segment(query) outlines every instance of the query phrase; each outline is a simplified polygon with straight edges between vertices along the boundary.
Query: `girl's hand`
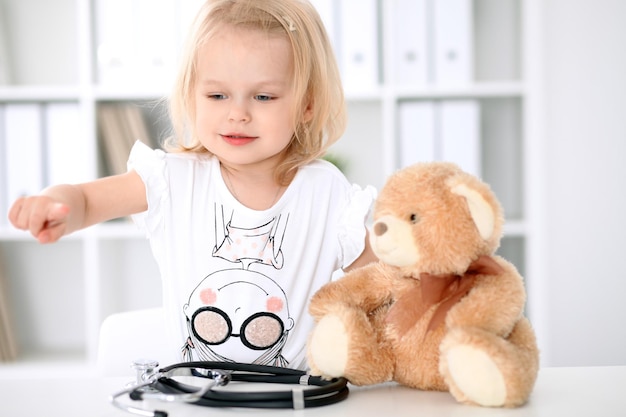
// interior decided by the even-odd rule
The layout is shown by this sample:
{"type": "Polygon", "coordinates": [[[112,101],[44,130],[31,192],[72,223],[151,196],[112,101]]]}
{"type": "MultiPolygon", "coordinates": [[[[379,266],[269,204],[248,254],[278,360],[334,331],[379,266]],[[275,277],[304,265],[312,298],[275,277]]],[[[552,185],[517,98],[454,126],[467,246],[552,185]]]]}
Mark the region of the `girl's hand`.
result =
{"type": "Polygon", "coordinates": [[[67,228],[67,222],[70,209],[67,205],[63,204],[48,196],[31,196],[17,199],[9,211],[9,220],[17,229],[29,231],[40,243],[50,243],[55,242],[61,238],[65,233],[67,228]]]}

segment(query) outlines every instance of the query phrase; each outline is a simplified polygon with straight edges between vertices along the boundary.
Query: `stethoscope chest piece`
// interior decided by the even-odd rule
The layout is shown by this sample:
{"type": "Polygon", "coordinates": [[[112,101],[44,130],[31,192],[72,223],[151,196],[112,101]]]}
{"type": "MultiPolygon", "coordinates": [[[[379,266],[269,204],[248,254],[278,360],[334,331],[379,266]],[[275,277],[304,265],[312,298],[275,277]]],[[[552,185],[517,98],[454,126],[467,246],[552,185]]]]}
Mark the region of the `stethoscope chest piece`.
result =
{"type": "MultiPolygon", "coordinates": [[[[154,360],[141,358],[136,360],[132,362],[131,366],[135,371],[135,380],[127,385],[130,387],[136,387],[142,385],[148,381],[149,381],[151,376],[156,373],[159,365],[158,361],[154,360]]],[[[149,390],[154,389],[149,385],[142,388],[145,390],[149,390]]]]}

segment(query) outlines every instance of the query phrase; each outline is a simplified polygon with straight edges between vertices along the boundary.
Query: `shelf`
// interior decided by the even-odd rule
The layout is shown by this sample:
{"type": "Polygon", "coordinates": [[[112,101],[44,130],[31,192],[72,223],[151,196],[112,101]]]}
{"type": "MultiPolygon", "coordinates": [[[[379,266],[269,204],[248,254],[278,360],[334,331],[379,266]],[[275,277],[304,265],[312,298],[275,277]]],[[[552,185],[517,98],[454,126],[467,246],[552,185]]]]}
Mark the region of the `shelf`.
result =
{"type": "Polygon", "coordinates": [[[128,220],[117,220],[93,226],[86,230],[90,235],[99,239],[138,239],[145,240],[145,234],[140,231],[135,224],[128,220]]]}
{"type": "MultiPolygon", "coordinates": [[[[358,91],[346,89],[344,93],[347,102],[357,102],[378,101],[386,97],[392,97],[399,100],[414,99],[443,99],[466,98],[493,98],[522,97],[525,92],[523,82],[490,82],[486,81],[462,86],[414,86],[410,85],[402,86],[380,86],[358,91]]],[[[94,94],[96,100],[103,101],[128,101],[159,100],[168,96],[169,91],[160,89],[143,89],[100,87],[95,87],[94,94]]]]}
{"type": "Polygon", "coordinates": [[[465,85],[453,86],[392,86],[388,87],[388,94],[396,97],[400,100],[413,99],[443,99],[466,98],[496,98],[519,97],[524,95],[525,89],[524,83],[519,81],[503,82],[494,82],[485,81],[465,85]]]}
{"type": "MultiPolygon", "coordinates": [[[[145,239],[145,236],[132,222],[123,220],[118,220],[92,226],[92,227],[73,233],[62,238],[62,242],[90,239],[101,239],[105,240],[116,239],[145,239]]],[[[0,227],[0,242],[6,241],[9,242],[25,242],[39,245],[28,232],[19,230],[7,225],[0,227]]]]}
{"type": "Polygon", "coordinates": [[[169,90],[160,88],[137,88],[101,86],[94,86],[94,96],[96,100],[101,101],[147,101],[160,100],[167,97],[170,93],[169,90]]]}
{"type": "MultiPolygon", "coordinates": [[[[507,216],[500,253],[524,271],[528,269],[527,240],[536,224],[528,216],[524,184],[528,183],[526,144],[529,86],[523,78],[524,43],[529,22],[521,22],[520,8],[525,0],[473,0],[476,51],[473,82],[444,86],[435,84],[415,85],[393,83],[393,65],[388,54],[393,41],[390,22],[383,17],[392,7],[392,1],[378,0],[378,12],[382,12],[379,31],[380,84],[373,82],[344,90],[349,119],[345,135],[330,151],[346,162],[345,174],[350,181],[364,186],[370,184],[380,189],[388,175],[399,167],[401,147],[398,132],[400,104],[410,101],[433,101],[436,106],[447,100],[475,100],[480,112],[481,175],[497,194],[507,216]]],[[[15,296],[22,304],[17,307],[20,337],[30,344],[27,351],[14,364],[0,364],[0,377],[44,370],[64,374],[87,369],[95,354],[99,324],[106,315],[121,311],[151,307],[161,302],[159,271],[144,234],[129,220],[120,220],[94,226],[65,237],[56,245],[39,245],[28,232],[18,231],[8,225],[4,207],[0,208],[0,251],[10,258],[9,277],[15,296]]],[[[89,167],[105,166],[98,142],[98,111],[109,103],[131,103],[139,105],[149,122],[150,134],[160,141],[169,130],[165,100],[170,94],[169,84],[160,82],[112,84],[102,78],[97,57],[99,0],[64,0],[30,11],[35,0],[9,0],[12,22],[8,33],[24,44],[15,56],[17,73],[12,85],[0,85],[0,114],[6,104],[35,102],[45,109],[52,102],[77,102],[84,118],[82,137],[88,143],[89,167]],[[48,67],[39,68],[42,48],[58,57],[47,74],[48,67]],[[60,18],[47,19],[51,9],[59,9],[60,18]],[[46,18],[44,27],[35,23],[46,18]]],[[[0,163],[0,186],[5,185],[2,168],[0,163]]],[[[2,133],[0,128],[0,157],[3,157],[2,133]]],[[[94,175],[106,172],[94,168],[94,175]]],[[[176,7],[188,7],[185,1],[176,7]]]]}
{"type": "MultiPolygon", "coordinates": [[[[0,227],[0,242],[6,241],[9,242],[25,242],[29,243],[38,244],[33,238],[31,234],[27,231],[18,230],[9,225],[5,225],[0,227]]],[[[63,241],[72,241],[81,239],[84,235],[86,231],[80,231],[73,234],[63,237],[63,241]]]]}
{"type": "Polygon", "coordinates": [[[522,237],[526,235],[527,229],[526,222],[522,220],[510,220],[505,222],[503,229],[503,235],[506,237],[522,237]]]}
{"type": "MultiPolygon", "coordinates": [[[[78,240],[89,238],[94,238],[103,240],[126,239],[133,239],[144,240],[145,236],[133,223],[124,221],[114,221],[103,224],[96,225],[84,230],[62,237],[63,241],[78,240]]],[[[0,242],[5,241],[28,242],[35,244],[32,237],[28,232],[17,230],[9,226],[0,227],[0,242]]],[[[508,220],[504,226],[504,234],[508,236],[522,236],[528,232],[524,220],[508,220]]]]}
{"type": "Polygon", "coordinates": [[[0,102],[21,102],[44,101],[78,101],[81,95],[81,89],[77,86],[69,85],[71,86],[0,86],[0,102]]]}
{"type": "MultiPolygon", "coordinates": [[[[399,100],[416,99],[486,98],[504,97],[521,97],[525,94],[524,84],[520,82],[490,82],[486,81],[460,86],[440,86],[432,85],[422,86],[406,85],[374,87],[363,91],[345,90],[345,97],[348,102],[377,101],[387,97],[392,97],[399,100]]],[[[0,86],[0,102],[37,101],[78,101],[85,92],[86,87],[74,86],[0,86]]],[[[154,101],[166,98],[169,94],[169,90],[160,88],[130,88],[103,86],[93,86],[93,98],[98,101],[154,101]]]]}

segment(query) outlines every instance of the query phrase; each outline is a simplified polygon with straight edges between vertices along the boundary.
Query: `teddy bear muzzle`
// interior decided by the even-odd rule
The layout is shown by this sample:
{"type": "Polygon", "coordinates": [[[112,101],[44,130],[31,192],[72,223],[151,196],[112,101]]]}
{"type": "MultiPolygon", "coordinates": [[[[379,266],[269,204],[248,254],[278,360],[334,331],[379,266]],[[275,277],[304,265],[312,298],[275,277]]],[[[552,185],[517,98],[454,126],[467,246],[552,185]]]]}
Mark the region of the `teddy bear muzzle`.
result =
{"type": "Polygon", "coordinates": [[[411,224],[403,221],[392,215],[385,215],[374,222],[370,236],[370,243],[377,257],[388,264],[400,267],[412,265],[419,261],[419,251],[414,241],[411,224]]]}

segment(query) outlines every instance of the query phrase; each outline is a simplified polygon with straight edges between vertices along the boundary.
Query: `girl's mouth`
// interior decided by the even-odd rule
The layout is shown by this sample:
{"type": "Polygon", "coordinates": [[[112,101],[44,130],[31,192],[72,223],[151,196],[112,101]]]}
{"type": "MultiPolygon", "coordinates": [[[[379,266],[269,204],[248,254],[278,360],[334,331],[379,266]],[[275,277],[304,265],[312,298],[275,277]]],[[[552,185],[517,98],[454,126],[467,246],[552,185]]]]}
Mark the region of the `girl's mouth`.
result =
{"type": "Polygon", "coordinates": [[[246,136],[247,135],[231,134],[227,134],[225,135],[221,135],[224,140],[228,143],[235,146],[240,146],[245,145],[251,142],[256,139],[256,137],[246,136]]]}

